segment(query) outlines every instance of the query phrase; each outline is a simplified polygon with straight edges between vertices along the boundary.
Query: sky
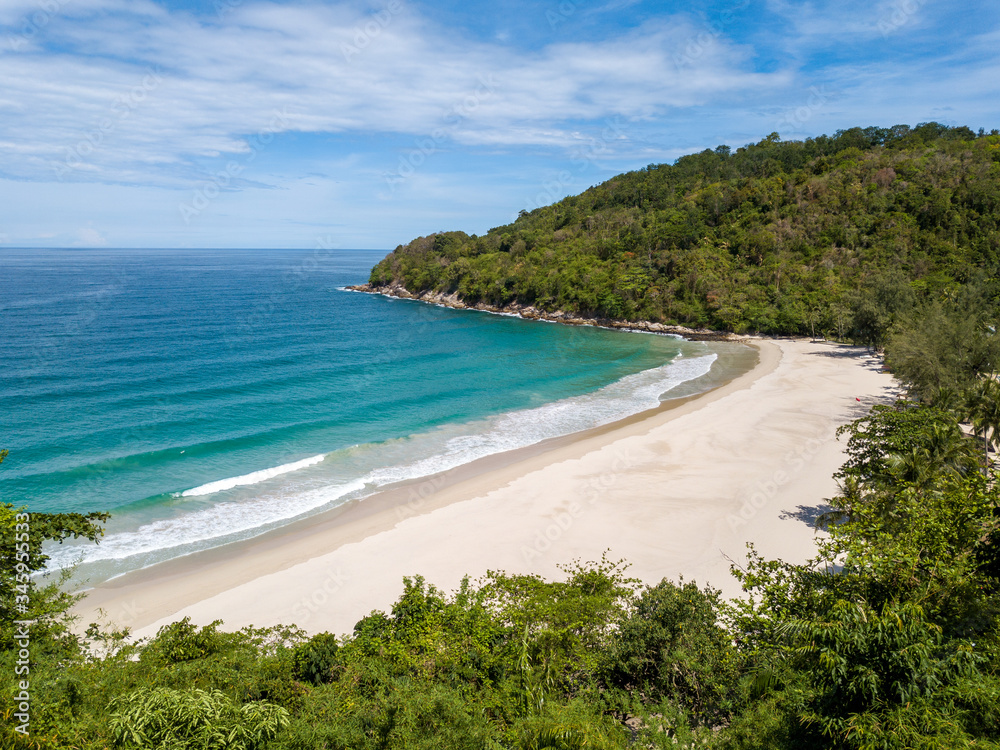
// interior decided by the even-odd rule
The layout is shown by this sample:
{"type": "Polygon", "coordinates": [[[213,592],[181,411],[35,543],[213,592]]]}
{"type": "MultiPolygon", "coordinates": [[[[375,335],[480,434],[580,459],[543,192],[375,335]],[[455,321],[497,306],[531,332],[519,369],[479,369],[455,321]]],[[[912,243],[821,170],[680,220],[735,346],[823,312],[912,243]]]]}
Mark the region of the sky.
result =
{"type": "Polygon", "coordinates": [[[787,141],[857,126],[938,123],[1000,129],[1000,5],[989,0],[952,3],[929,0],[730,0],[700,3],[635,0],[511,2],[390,0],[323,2],[92,0],[0,0],[0,247],[95,247],[386,248],[437,231],[457,229],[479,234],[514,219],[519,211],[551,203],[620,173],[723,144],[736,148],[776,132],[787,141]]]}

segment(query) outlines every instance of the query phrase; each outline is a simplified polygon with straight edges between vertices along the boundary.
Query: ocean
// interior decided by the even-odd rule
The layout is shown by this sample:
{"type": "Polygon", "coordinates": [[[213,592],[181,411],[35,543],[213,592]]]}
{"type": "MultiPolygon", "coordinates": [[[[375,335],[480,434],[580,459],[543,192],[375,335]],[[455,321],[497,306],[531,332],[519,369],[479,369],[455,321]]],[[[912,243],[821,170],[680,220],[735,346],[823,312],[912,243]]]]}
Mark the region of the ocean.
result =
{"type": "Polygon", "coordinates": [[[615,421],[656,406],[663,399],[701,389],[752,365],[753,357],[728,355],[722,368],[719,346],[656,335],[567,326],[351,292],[343,287],[363,282],[385,251],[319,250],[0,250],[0,446],[11,453],[0,469],[0,500],[40,512],[111,512],[101,544],[67,543],[50,548],[52,569],[76,566],[76,581],[94,583],[171,558],[256,535],[365,496],[396,482],[429,475],[490,455],[615,421]]]}

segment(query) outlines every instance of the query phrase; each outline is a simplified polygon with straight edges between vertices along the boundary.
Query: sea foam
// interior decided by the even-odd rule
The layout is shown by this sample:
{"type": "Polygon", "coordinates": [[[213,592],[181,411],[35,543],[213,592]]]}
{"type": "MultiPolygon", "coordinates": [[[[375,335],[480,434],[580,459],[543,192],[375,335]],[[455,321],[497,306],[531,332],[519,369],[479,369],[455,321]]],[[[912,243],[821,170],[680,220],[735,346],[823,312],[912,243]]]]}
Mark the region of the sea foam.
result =
{"type": "Polygon", "coordinates": [[[195,497],[212,494],[237,487],[257,484],[277,476],[288,473],[317,464],[325,459],[326,454],[322,454],[275,467],[258,471],[235,477],[215,481],[178,493],[182,497],[195,497]]]}

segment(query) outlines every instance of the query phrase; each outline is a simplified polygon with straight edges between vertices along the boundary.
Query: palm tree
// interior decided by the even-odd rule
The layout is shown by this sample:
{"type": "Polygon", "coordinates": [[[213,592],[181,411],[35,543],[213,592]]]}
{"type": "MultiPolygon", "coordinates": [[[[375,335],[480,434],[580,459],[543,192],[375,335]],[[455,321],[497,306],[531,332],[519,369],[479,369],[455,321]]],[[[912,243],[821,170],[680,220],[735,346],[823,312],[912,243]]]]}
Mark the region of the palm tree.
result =
{"type": "Polygon", "coordinates": [[[956,422],[950,423],[939,422],[931,425],[922,430],[916,442],[904,450],[886,454],[885,468],[874,477],[882,486],[895,487],[911,485],[920,491],[932,490],[939,480],[948,475],[962,475],[975,468],[976,462],[974,455],[970,450],[965,436],[956,422]]]}
{"type": "Polygon", "coordinates": [[[825,500],[831,505],[831,509],[819,515],[814,523],[817,529],[828,530],[833,526],[850,521],[856,508],[867,499],[867,493],[862,487],[860,481],[855,477],[847,476],[840,485],[840,492],[838,496],[825,500]]]}
{"type": "Polygon", "coordinates": [[[928,449],[922,446],[911,446],[909,450],[889,454],[886,459],[887,473],[897,486],[912,485],[919,490],[927,489],[934,483],[942,467],[928,449]]]}
{"type": "Polygon", "coordinates": [[[992,378],[981,378],[971,392],[968,403],[968,411],[974,434],[983,440],[984,474],[987,474],[990,466],[989,451],[991,443],[1000,447],[1000,384],[992,378]]]}
{"type": "Polygon", "coordinates": [[[962,395],[958,390],[945,386],[937,388],[929,398],[928,403],[932,406],[957,417],[960,419],[964,416],[966,405],[963,401],[962,395]]]}
{"type": "Polygon", "coordinates": [[[974,453],[970,452],[966,436],[959,427],[956,419],[954,423],[939,423],[931,425],[924,433],[924,439],[923,446],[932,472],[962,475],[975,469],[975,462],[974,453]]]}

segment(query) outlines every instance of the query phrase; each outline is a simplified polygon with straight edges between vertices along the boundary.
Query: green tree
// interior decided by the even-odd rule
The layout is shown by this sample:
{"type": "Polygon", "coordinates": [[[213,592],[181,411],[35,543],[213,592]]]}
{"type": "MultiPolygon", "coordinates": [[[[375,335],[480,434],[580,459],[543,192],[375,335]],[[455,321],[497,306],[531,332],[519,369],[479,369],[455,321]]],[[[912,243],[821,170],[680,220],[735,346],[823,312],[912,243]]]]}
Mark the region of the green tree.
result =
{"type": "MultiPolygon", "coordinates": [[[[49,558],[42,550],[46,541],[61,543],[68,538],[84,538],[97,543],[103,534],[102,524],[111,516],[107,513],[34,513],[7,503],[0,503],[0,652],[14,648],[14,621],[32,621],[31,632],[38,649],[52,647],[72,647],[76,639],[68,634],[68,609],[80,598],[62,591],[58,582],[40,580],[36,575],[44,570],[49,558]]],[[[8,456],[5,450],[0,452],[0,464],[8,456]]]]}
{"type": "Polygon", "coordinates": [[[295,673],[298,678],[315,685],[331,681],[334,677],[334,671],[338,665],[337,655],[340,647],[339,641],[334,635],[324,632],[314,636],[307,642],[296,646],[294,654],[294,663],[295,673]]]}
{"type": "MultiPolygon", "coordinates": [[[[874,492],[890,497],[906,482],[919,484],[925,488],[946,475],[964,475],[975,467],[975,458],[954,414],[937,408],[898,401],[894,406],[877,405],[865,416],[839,429],[838,436],[849,435],[846,448],[847,460],[834,476],[842,481],[851,480],[855,483],[854,498],[863,498],[874,492]]],[[[848,498],[842,509],[850,513],[853,507],[848,498]]]]}
{"type": "Polygon", "coordinates": [[[943,302],[936,300],[912,311],[901,319],[890,336],[886,349],[886,361],[896,375],[907,387],[912,397],[931,402],[944,391],[962,392],[973,388],[979,378],[994,371],[1000,361],[1000,339],[990,331],[986,312],[974,308],[984,302],[980,298],[975,305],[943,302]]]}
{"type": "Polygon", "coordinates": [[[850,297],[853,335],[856,342],[865,345],[874,351],[880,351],[884,346],[891,329],[899,317],[910,310],[914,303],[914,295],[905,276],[897,270],[872,274],[850,297]]]}
{"type": "Polygon", "coordinates": [[[627,564],[622,561],[610,561],[604,556],[600,561],[587,563],[575,562],[562,568],[567,577],[565,581],[548,582],[536,575],[509,575],[495,571],[489,572],[482,583],[483,603],[495,619],[507,626],[518,637],[516,653],[522,654],[525,648],[533,670],[539,673],[536,680],[564,689],[581,687],[582,678],[594,672],[600,659],[600,650],[608,635],[628,606],[638,580],[626,577],[627,564]]]}
{"type": "Polygon", "coordinates": [[[606,652],[606,662],[601,671],[607,684],[621,690],[642,695],[646,702],[670,701],[682,705],[694,724],[716,724],[722,722],[730,709],[736,681],[736,659],[731,649],[729,635],[721,628],[719,615],[720,593],[712,588],[700,589],[692,582],[676,585],[665,579],[660,584],[643,590],[622,621],[606,652]]]}
{"type": "Polygon", "coordinates": [[[977,288],[998,308],[995,280],[1000,228],[994,218],[1000,208],[1000,174],[995,167],[997,136],[976,137],[969,128],[928,127],[854,128],[800,142],[765,140],[735,150],[723,147],[617,176],[580,194],[520,215],[516,221],[476,238],[453,232],[418,238],[394,251],[371,271],[370,284],[379,289],[404,287],[412,293],[456,293],[468,303],[501,306],[515,304],[591,317],[674,323],[736,331],[755,330],[771,334],[818,334],[825,324],[871,348],[882,349],[891,330],[913,305],[948,294],[961,301],[965,287],[977,288]]]}
{"type": "Polygon", "coordinates": [[[840,474],[853,491],[832,501],[842,516],[828,527],[829,537],[820,540],[817,559],[801,567],[752,556],[746,569],[735,571],[752,597],[735,605],[732,620],[740,648],[761,673],[775,676],[761,683],[762,700],[785,718],[767,719],[751,708],[737,718],[733,738],[748,736],[747,720],[766,730],[784,747],[886,748],[991,746],[1000,736],[991,702],[1000,694],[995,637],[998,583],[994,540],[1000,506],[1000,489],[974,470],[959,470],[969,456],[949,465],[945,444],[952,445],[946,412],[900,404],[894,409],[884,408],[849,426],[848,460],[840,474]],[[919,472],[899,471],[895,465],[911,440],[921,447],[926,464],[919,472]]]}
{"type": "Polygon", "coordinates": [[[815,741],[827,740],[831,746],[856,748],[881,747],[901,748],[966,746],[971,739],[957,720],[951,691],[967,689],[971,681],[982,676],[978,669],[986,660],[969,641],[946,640],[940,626],[928,620],[921,607],[911,602],[887,602],[877,609],[865,603],[837,600],[819,617],[788,622],[785,627],[796,665],[812,676],[815,692],[799,720],[818,729],[815,741]]]}

